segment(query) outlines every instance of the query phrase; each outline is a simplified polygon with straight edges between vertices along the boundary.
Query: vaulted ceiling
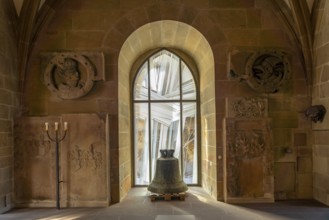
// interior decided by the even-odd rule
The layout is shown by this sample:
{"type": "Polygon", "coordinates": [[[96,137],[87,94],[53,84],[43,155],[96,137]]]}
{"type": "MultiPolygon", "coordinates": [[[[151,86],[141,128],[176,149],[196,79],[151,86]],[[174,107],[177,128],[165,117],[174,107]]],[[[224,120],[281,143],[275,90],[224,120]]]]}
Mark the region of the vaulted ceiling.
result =
{"type": "MultiPolygon", "coordinates": [[[[52,18],[56,11],[61,9],[62,4],[66,0],[7,0],[12,2],[12,10],[16,12],[16,16],[18,24],[17,32],[18,42],[19,66],[22,79],[24,79],[24,71],[26,67],[28,57],[31,50],[31,46],[36,40],[41,30],[45,27],[52,18]]],[[[290,35],[293,36],[300,45],[300,50],[303,57],[305,67],[309,75],[307,76],[310,80],[312,69],[312,54],[313,34],[311,17],[312,19],[312,13],[321,0],[267,0],[272,6],[279,19],[285,24],[290,35]]]]}
{"type": "MultiPolygon", "coordinates": [[[[311,13],[314,5],[315,0],[303,0],[301,1],[305,1],[308,7],[310,13],[311,13]]],[[[291,8],[292,7],[290,2],[292,1],[290,0],[285,0],[286,3],[289,8],[291,8]]]]}
{"type": "MultiPolygon", "coordinates": [[[[25,1],[29,1],[27,0],[12,0],[15,6],[16,12],[19,17],[22,7],[22,6],[24,2],[25,1]]],[[[312,11],[312,10],[314,3],[317,0],[304,0],[306,3],[308,7],[309,11],[310,14],[312,11]]],[[[284,0],[289,8],[291,9],[291,6],[290,1],[292,0],[284,0]]],[[[40,9],[45,2],[47,0],[41,0],[40,2],[39,9],[40,9]]]]}
{"type": "MultiPolygon", "coordinates": [[[[12,0],[15,6],[16,12],[19,17],[24,1],[28,1],[26,0],[12,0]]],[[[40,9],[45,2],[47,0],[41,0],[40,2],[39,9],[40,9]]]]}
{"type": "MultiPolygon", "coordinates": [[[[24,1],[28,1],[26,0],[12,0],[15,6],[17,15],[19,15],[24,1]]],[[[310,14],[311,13],[315,0],[305,0],[307,4],[310,14]]],[[[285,0],[286,3],[289,8],[291,8],[290,1],[291,0],[285,0]]],[[[40,3],[39,10],[43,4],[44,4],[46,0],[41,0],[40,3]]]]}

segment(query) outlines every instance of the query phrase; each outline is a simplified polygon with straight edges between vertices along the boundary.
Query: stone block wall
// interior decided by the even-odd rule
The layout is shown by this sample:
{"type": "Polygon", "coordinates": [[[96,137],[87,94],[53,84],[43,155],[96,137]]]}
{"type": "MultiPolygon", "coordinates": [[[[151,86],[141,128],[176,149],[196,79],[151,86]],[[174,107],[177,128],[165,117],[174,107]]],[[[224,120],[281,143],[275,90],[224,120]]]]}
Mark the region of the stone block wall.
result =
{"type": "Polygon", "coordinates": [[[329,31],[329,2],[325,1],[320,1],[315,17],[317,18],[314,22],[315,35],[314,42],[314,74],[313,76],[312,105],[323,105],[327,110],[327,114],[324,119],[323,122],[313,123],[313,161],[314,165],[313,170],[313,190],[314,198],[328,205],[329,205],[329,192],[328,194],[329,186],[328,184],[329,180],[329,174],[328,170],[329,166],[329,119],[328,115],[329,103],[329,82],[328,78],[329,74],[329,31]]]}
{"type": "MultiPolygon", "coordinates": [[[[199,71],[199,79],[201,141],[200,145],[202,181],[202,186],[214,197],[220,200],[224,198],[224,187],[225,163],[223,156],[225,145],[223,123],[226,112],[225,98],[264,97],[269,101],[268,117],[272,120],[274,163],[278,165],[278,176],[285,165],[290,168],[295,176],[290,183],[293,187],[291,195],[285,198],[309,198],[311,186],[310,160],[312,153],[310,146],[310,124],[304,117],[302,111],[309,106],[310,101],[298,45],[292,42],[293,37],[286,32],[284,26],[275,16],[268,2],[263,0],[207,1],[183,1],[179,2],[146,0],[140,1],[136,4],[132,1],[100,0],[90,1],[72,0],[65,2],[63,8],[54,9],[55,15],[49,25],[43,28],[34,45],[24,83],[24,114],[29,115],[47,116],[71,113],[105,113],[109,115],[109,125],[111,201],[118,202],[128,191],[131,186],[131,109],[130,103],[132,74],[131,65],[148,51],[165,47],[172,47],[185,53],[193,59],[199,71]],[[40,53],[54,51],[96,51],[104,54],[104,79],[96,82],[93,88],[86,96],[72,100],[63,100],[49,91],[42,81],[43,74],[40,62],[40,53]],[[244,81],[229,78],[230,68],[229,54],[237,52],[248,54],[265,48],[273,48],[283,50],[291,55],[291,76],[286,84],[277,93],[267,94],[256,92],[244,81]],[[284,149],[292,149],[291,153],[285,153],[284,149]]],[[[248,57],[242,57],[235,67],[243,71],[248,57]]],[[[285,183],[276,182],[278,189],[286,191],[291,189],[283,187],[285,183]]]]}
{"type": "MultiPolygon", "coordinates": [[[[223,104],[226,98],[252,98],[259,97],[268,99],[268,118],[272,120],[271,127],[271,131],[273,155],[274,188],[275,200],[285,199],[306,198],[312,198],[312,156],[311,133],[311,123],[307,119],[303,113],[311,104],[311,100],[303,66],[303,62],[297,57],[298,51],[291,41],[291,37],[281,29],[283,25],[271,10],[263,10],[269,6],[265,1],[253,1],[254,7],[245,9],[244,17],[241,17],[234,22],[240,22],[241,26],[237,25],[232,27],[227,31],[224,26],[222,30],[234,46],[227,51],[227,56],[222,58],[218,66],[222,71],[225,61],[228,67],[226,71],[227,75],[220,75],[216,73],[216,108],[217,118],[223,118],[223,104]],[[271,93],[267,93],[256,91],[243,79],[239,80],[234,79],[234,74],[246,74],[246,64],[256,51],[274,50],[283,51],[288,55],[291,70],[289,78],[277,92],[271,93]],[[244,27],[242,32],[238,32],[238,28],[244,27]],[[283,181],[288,178],[290,183],[283,181]],[[299,168],[307,166],[304,170],[299,168]]],[[[218,131],[222,132],[217,124],[218,131]]],[[[216,56],[219,49],[214,52],[216,56]]],[[[233,2],[232,7],[228,9],[233,10],[233,2]]],[[[223,120],[218,120],[218,124],[223,120]]]]}
{"type": "Polygon", "coordinates": [[[17,71],[17,56],[16,52],[17,50],[15,30],[16,21],[14,16],[10,13],[15,13],[13,6],[11,1],[5,1],[0,1],[0,37],[1,41],[0,52],[0,213],[7,211],[12,207],[13,183],[13,116],[17,113],[19,100],[20,96],[18,94],[18,87],[19,81],[17,71]]]}

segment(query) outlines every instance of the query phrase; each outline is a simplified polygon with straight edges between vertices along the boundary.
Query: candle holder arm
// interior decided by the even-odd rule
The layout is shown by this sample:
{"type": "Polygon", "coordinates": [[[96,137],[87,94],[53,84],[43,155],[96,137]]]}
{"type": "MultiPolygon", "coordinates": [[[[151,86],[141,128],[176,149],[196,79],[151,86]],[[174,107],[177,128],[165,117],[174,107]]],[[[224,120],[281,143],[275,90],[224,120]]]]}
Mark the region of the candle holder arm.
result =
{"type": "Polygon", "coordinates": [[[63,137],[57,141],[59,142],[63,141],[65,138],[67,133],[67,129],[66,131],[65,129],[63,137]]]}
{"type": "Polygon", "coordinates": [[[56,142],[56,140],[50,136],[48,129],[46,132],[48,137],[51,141],[56,142]]]}

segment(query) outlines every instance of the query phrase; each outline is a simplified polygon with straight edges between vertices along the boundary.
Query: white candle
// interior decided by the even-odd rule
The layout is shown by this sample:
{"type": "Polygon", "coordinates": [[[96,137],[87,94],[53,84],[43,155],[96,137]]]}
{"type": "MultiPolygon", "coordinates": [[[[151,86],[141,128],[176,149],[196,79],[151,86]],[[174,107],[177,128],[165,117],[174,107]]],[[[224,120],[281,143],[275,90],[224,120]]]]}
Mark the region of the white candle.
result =
{"type": "Polygon", "coordinates": [[[45,122],[45,130],[48,131],[49,127],[49,126],[48,122],[45,122]]]}
{"type": "Polygon", "coordinates": [[[57,132],[58,128],[58,122],[55,122],[55,129],[57,132]]]}
{"type": "Polygon", "coordinates": [[[68,127],[68,123],[66,122],[64,122],[64,131],[66,131],[68,127]]]}

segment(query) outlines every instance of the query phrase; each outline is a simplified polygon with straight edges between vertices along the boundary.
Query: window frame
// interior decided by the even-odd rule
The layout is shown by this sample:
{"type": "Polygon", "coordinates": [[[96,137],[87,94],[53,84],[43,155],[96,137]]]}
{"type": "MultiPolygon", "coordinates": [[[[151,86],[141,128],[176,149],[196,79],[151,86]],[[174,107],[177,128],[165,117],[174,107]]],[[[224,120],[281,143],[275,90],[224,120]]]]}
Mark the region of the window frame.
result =
{"type": "MultiPolygon", "coordinates": [[[[187,185],[192,186],[200,186],[202,173],[201,172],[201,139],[200,106],[199,89],[198,70],[193,60],[187,55],[180,51],[176,49],[170,48],[162,48],[147,52],[138,59],[133,66],[131,74],[131,106],[132,112],[131,116],[132,132],[132,154],[131,152],[132,160],[132,186],[148,186],[136,184],[135,169],[135,123],[135,103],[143,103],[148,105],[148,112],[147,114],[149,119],[148,122],[148,139],[149,147],[148,145],[149,165],[149,180],[151,184],[152,178],[152,144],[151,135],[152,131],[151,118],[151,103],[179,103],[180,107],[180,123],[179,127],[181,147],[181,153],[182,151],[183,135],[183,113],[182,108],[183,104],[188,103],[195,103],[196,109],[196,139],[197,161],[197,183],[189,184],[187,185]],[[150,58],[163,50],[167,51],[173,54],[179,58],[179,79],[180,77],[179,86],[180,92],[179,99],[161,100],[151,100],[150,73],[150,58]],[[134,93],[135,89],[135,85],[136,79],[140,70],[145,64],[147,64],[148,90],[148,100],[135,100],[134,93]],[[183,85],[182,80],[182,62],[189,69],[194,82],[196,95],[195,99],[184,99],[183,96],[182,89],[183,85]]],[[[179,157],[180,163],[180,172],[183,173],[183,154],[182,152],[179,157]]]]}

